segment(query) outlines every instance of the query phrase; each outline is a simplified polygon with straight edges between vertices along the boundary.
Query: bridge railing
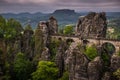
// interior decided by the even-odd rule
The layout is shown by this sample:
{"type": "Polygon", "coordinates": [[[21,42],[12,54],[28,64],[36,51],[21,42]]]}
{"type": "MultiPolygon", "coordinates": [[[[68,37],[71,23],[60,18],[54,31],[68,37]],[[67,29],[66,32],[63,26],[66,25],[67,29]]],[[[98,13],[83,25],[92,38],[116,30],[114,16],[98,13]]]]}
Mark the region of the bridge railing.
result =
{"type": "Polygon", "coordinates": [[[93,37],[82,37],[74,35],[70,35],[58,34],[53,34],[50,36],[56,36],[69,37],[77,38],[84,39],[89,39],[102,40],[115,41],[120,41],[120,39],[112,39],[100,37],[95,37],[97,38],[93,37]]]}

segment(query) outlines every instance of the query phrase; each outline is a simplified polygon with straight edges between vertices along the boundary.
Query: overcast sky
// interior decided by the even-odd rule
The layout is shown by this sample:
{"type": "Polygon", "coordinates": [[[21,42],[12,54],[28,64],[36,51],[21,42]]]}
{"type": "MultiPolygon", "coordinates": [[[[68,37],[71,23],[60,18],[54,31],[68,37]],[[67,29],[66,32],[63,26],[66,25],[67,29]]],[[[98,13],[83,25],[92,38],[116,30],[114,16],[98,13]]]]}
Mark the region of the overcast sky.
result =
{"type": "Polygon", "coordinates": [[[57,9],[74,9],[76,12],[89,11],[87,12],[92,11],[99,11],[97,12],[106,11],[114,12],[119,11],[120,13],[120,0],[0,0],[0,13],[4,13],[11,12],[15,13],[24,12],[29,12],[33,13],[36,12],[40,12],[47,13],[52,12],[57,9]]]}

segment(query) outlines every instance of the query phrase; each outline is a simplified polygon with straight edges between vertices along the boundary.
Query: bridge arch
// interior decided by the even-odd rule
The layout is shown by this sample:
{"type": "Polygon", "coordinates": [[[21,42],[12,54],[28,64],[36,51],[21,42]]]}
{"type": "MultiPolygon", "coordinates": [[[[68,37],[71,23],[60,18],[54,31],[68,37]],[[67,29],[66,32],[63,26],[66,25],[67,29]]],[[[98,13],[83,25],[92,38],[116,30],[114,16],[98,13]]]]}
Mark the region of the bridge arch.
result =
{"type": "Polygon", "coordinates": [[[109,43],[113,45],[115,48],[115,53],[118,53],[120,50],[120,41],[110,40],[101,40],[100,43],[101,44],[109,43]]]}
{"type": "Polygon", "coordinates": [[[102,50],[108,54],[112,55],[112,54],[116,53],[116,46],[113,44],[109,42],[103,42],[105,43],[101,44],[102,50]]]}

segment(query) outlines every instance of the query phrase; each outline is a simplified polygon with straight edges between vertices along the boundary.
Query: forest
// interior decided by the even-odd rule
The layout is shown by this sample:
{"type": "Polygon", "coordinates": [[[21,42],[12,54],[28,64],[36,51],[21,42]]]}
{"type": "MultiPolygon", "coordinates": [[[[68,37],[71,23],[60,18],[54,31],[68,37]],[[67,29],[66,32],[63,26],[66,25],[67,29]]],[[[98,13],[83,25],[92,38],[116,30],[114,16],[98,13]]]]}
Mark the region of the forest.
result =
{"type": "MultiPolygon", "coordinates": [[[[31,25],[29,24],[24,27],[22,26],[20,22],[15,19],[11,18],[10,19],[6,19],[2,16],[0,16],[0,80],[70,80],[71,71],[69,71],[69,65],[66,66],[65,62],[63,58],[67,56],[64,53],[65,51],[69,49],[70,45],[72,44],[72,40],[64,41],[63,39],[63,41],[55,39],[48,39],[49,41],[44,44],[45,39],[41,36],[43,36],[43,34],[38,28],[38,26],[36,29],[32,29],[31,25]],[[61,69],[61,66],[65,66],[63,67],[61,69]],[[49,47],[49,52],[48,50],[49,47]]],[[[80,56],[84,56],[81,59],[84,57],[87,59],[88,58],[88,61],[94,61],[95,58],[99,55],[98,52],[98,51],[95,45],[83,47],[81,44],[77,44],[77,49],[79,49],[78,52],[80,51],[85,54],[80,56]]],[[[67,25],[64,27],[59,29],[58,34],[65,35],[73,35],[75,34],[73,25],[67,25]]],[[[109,71],[108,68],[110,65],[110,61],[111,57],[109,57],[109,54],[102,54],[102,57],[101,57],[104,63],[103,72],[109,71]]],[[[107,32],[107,37],[111,39],[120,39],[120,35],[119,31],[116,26],[114,31],[111,36],[111,32],[107,32]]],[[[120,68],[112,73],[113,80],[120,79],[120,68]]],[[[79,59],[79,56],[78,54],[73,54],[73,58],[76,59],[76,66],[77,64],[77,59],[79,59]],[[78,55],[78,57],[76,57],[77,55],[78,55]]],[[[114,26],[113,24],[109,24],[109,27],[114,26]]],[[[120,56],[120,53],[118,53],[118,56],[120,56]]],[[[114,19],[113,22],[116,22],[114,19]]],[[[110,46],[109,49],[111,49],[110,46]]],[[[73,65],[75,65],[74,62],[73,65]]]]}

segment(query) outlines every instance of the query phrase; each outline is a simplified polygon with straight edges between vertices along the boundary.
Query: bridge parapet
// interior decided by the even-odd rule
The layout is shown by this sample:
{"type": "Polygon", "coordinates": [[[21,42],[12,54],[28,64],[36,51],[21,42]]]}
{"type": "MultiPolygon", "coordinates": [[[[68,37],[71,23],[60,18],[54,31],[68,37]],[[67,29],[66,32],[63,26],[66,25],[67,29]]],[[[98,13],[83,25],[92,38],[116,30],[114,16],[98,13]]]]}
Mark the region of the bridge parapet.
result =
{"type": "Polygon", "coordinates": [[[63,40],[71,39],[75,42],[83,43],[82,42],[84,41],[82,40],[87,40],[88,41],[88,45],[93,45],[93,44],[97,45],[101,45],[105,43],[109,43],[113,44],[116,49],[116,51],[114,52],[116,52],[120,51],[120,40],[118,39],[113,39],[99,38],[93,38],[87,37],[89,38],[82,39],[78,36],[70,35],[66,35],[68,36],[64,35],[55,34],[50,36],[57,39],[60,38],[63,40]]]}

